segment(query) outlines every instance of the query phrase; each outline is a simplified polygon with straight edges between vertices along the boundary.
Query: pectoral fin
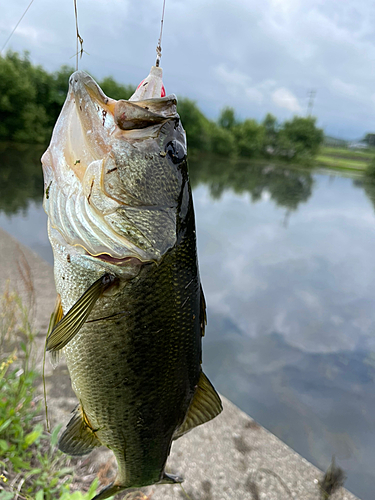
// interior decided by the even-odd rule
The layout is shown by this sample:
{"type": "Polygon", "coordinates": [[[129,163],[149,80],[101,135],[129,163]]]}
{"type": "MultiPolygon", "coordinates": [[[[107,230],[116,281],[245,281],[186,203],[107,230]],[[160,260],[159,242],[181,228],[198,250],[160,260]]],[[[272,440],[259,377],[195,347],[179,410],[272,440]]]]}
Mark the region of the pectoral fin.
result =
{"type": "Polygon", "coordinates": [[[59,321],[62,319],[63,315],[63,311],[61,303],[61,298],[60,294],[57,294],[54,311],[52,313],[50,319],[48,331],[48,335],[49,335],[59,321]]]}
{"type": "MultiPolygon", "coordinates": [[[[57,296],[54,310],[51,315],[48,329],[47,333],[47,337],[49,336],[55,327],[63,317],[63,311],[61,303],[61,299],[60,294],[57,294],[57,296]]],[[[51,354],[53,368],[55,368],[59,361],[59,352],[54,350],[51,354]]]]}
{"type": "Polygon", "coordinates": [[[101,446],[100,442],[96,436],[95,432],[92,428],[82,407],[79,404],[73,412],[74,414],[60,438],[58,444],[58,448],[63,452],[70,455],[84,455],[90,453],[96,446],[101,446]]]}
{"type": "Polygon", "coordinates": [[[72,307],[68,312],[57,324],[47,338],[47,351],[57,351],[63,348],[67,343],[71,341],[78,332],[86,320],[93,308],[95,304],[104,291],[111,287],[116,279],[115,277],[107,273],[106,273],[89,287],[88,289],[72,307]]]}
{"type": "Polygon", "coordinates": [[[219,396],[209,380],[203,372],[201,373],[197,388],[185,419],[182,425],[177,430],[174,435],[173,439],[177,439],[195,427],[207,422],[217,416],[222,410],[222,404],[219,396]]]}

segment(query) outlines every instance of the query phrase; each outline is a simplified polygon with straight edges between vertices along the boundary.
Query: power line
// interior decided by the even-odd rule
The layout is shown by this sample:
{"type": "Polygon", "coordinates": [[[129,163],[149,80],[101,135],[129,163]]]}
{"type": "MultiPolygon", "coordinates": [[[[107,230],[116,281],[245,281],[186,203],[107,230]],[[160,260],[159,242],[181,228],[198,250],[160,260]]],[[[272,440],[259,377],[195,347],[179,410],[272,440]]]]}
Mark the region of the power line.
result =
{"type": "Polygon", "coordinates": [[[31,0],[29,4],[19,20],[6,40],[2,47],[0,51],[1,54],[13,35],[19,25],[29,9],[34,1],[35,0],[31,0]]]}
{"type": "Polygon", "coordinates": [[[307,114],[308,116],[312,116],[312,112],[314,104],[314,100],[316,96],[316,90],[311,89],[308,93],[309,100],[308,101],[307,114]]]}

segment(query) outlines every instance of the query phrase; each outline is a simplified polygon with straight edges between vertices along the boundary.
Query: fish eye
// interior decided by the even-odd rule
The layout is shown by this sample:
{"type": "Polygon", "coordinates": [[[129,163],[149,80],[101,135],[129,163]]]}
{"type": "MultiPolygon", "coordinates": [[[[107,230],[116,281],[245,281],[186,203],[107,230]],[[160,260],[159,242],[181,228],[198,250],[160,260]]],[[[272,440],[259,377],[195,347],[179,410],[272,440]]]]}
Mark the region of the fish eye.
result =
{"type": "Polygon", "coordinates": [[[167,155],[173,163],[174,164],[179,164],[185,159],[186,155],[185,149],[183,145],[178,141],[174,139],[167,144],[165,148],[165,151],[167,155]]]}

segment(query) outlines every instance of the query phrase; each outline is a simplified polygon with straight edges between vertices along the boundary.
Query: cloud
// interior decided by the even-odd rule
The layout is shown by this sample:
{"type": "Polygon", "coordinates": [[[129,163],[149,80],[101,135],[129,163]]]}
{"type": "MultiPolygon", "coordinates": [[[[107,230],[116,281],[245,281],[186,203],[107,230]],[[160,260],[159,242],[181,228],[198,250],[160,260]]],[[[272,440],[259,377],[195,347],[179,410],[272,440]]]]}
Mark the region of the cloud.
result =
{"type": "MultiPolygon", "coordinates": [[[[301,113],[305,107],[304,100],[311,89],[317,90],[314,108],[319,124],[324,124],[328,134],[356,138],[373,129],[373,101],[375,74],[375,12],[369,0],[348,0],[344,2],[313,0],[233,0],[230,5],[226,0],[170,0],[167,4],[164,24],[162,65],[168,90],[194,99],[207,115],[214,119],[225,104],[234,107],[241,118],[263,118],[268,111],[275,114],[279,120],[289,118],[291,113],[301,113]]],[[[155,57],[155,50],[160,28],[161,4],[159,0],[145,0],[141,2],[112,0],[80,0],[78,5],[80,28],[85,50],[91,55],[83,58],[80,68],[88,70],[99,78],[111,74],[120,82],[136,84],[145,77],[155,57]]],[[[49,70],[55,70],[63,64],[72,64],[71,56],[75,53],[75,32],[73,6],[68,2],[52,3],[46,0],[38,0],[31,7],[12,38],[10,47],[18,51],[29,50],[33,62],[44,65],[49,70]]],[[[0,47],[25,10],[24,0],[14,0],[3,10],[0,22],[0,47]]]]}
{"type": "Polygon", "coordinates": [[[255,103],[261,104],[263,101],[263,97],[262,92],[258,89],[254,87],[252,88],[250,87],[245,90],[245,94],[249,100],[255,103]]]}
{"type": "Polygon", "coordinates": [[[286,88],[279,88],[272,93],[272,100],[278,107],[283,108],[296,113],[301,112],[301,107],[298,102],[297,98],[286,88]]]}
{"type": "Polygon", "coordinates": [[[260,104],[263,100],[263,93],[255,86],[251,86],[251,78],[246,73],[236,70],[228,70],[225,65],[221,64],[214,69],[215,73],[219,81],[224,85],[227,94],[237,96],[243,100],[247,98],[249,101],[260,104]]]}
{"type": "Polygon", "coordinates": [[[336,79],[333,79],[331,84],[333,89],[341,94],[350,98],[359,98],[364,95],[363,94],[360,87],[343,81],[338,78],[334,78],[336,79]]]}
{"type": "Polygon", "coordinates": [[[215,68],[215,72],[217,76],[228,88],[232,88],[239,87],[243,89],[250,85],[251,79],[246,73],[235,70],[228,70],[224,64],[220,64],[219,66],[215,68]]]}

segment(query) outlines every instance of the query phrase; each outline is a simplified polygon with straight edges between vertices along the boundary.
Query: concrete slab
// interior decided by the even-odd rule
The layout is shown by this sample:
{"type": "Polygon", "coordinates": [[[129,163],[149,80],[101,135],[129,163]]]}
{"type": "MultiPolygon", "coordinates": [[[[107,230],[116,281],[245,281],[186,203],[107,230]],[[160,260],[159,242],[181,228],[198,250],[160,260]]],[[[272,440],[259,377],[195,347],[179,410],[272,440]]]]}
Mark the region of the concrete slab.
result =
{"type": "MultiPolygon", "coordinates": [[[[323,473],[258,424],[223,397],[224,412],[214,420],[194,430],[174,443],[167,470],[185,477],[184,487],[188,497],[180,487],[167,485],[150,487],[143,490],[146,496],[130,494],[126,495],[125,499],[180,500],[188,498],[195,500],[281,500],[285,499],[318,500],[322,498],[319,482],[323,478],[323,473]]],[[[29,249],[20,244],[0,228],[0,293],[5,288],[7,279],[26,301],[30,301],[30,292],[33,292],[35,324],[37,331],[37,359],[40,366],[49,318],[56,299],[52,267],[29,249]]],[[[67,423],[76,400],[70,384],[67,368],[62,361],[54,373],[49,362],[46,367],[49,408],[53,427],[58,422],[67,423]]],[[[101,479],[105,482],[114,472],[115,465],[110,451],[101,448],[90,455],[91,472],[98,471],[101,479]]],[[[335,500],[354,500],[358,498],[341,487],[330,499],[335,500]]]]}

